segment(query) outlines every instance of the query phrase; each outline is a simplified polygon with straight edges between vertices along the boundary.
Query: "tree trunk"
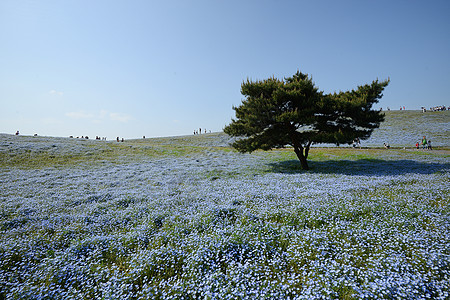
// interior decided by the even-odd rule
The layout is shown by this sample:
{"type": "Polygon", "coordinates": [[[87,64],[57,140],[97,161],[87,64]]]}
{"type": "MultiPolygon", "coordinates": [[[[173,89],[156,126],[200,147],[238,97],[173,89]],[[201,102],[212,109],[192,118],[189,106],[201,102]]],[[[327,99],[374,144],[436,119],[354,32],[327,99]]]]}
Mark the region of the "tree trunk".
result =
{"type": "Polygon", "coordinates": [[[307,161],[307,155],[306,157],[303,153],[304,149],[306,150],[306,155],[307,154],[309,150],[309,144],[306,148],[306,149],[303,146],[299,145],[294,145],[294,150],[301,164],[302,169],[305,170],[309,170],[309,167],[307,161]]]}
{"type": "Polygon", "coordinates": [[[310,148],[310,147],[312,143],[310,140],[307,144],[307,146],[305,148],[305,159],[309,158],[308,157],[309,152],[310,148]]]}

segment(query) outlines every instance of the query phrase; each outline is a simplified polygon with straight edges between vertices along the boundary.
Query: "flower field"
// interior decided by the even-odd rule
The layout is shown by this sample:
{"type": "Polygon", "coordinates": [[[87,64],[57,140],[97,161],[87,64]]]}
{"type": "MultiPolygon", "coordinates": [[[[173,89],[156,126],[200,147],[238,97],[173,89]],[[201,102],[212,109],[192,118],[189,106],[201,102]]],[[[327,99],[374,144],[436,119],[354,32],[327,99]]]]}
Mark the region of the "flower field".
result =
{"type": "Polygon", "coordinates": [[[135,140],[122,143],[73,139],[0,135],[0,299],[379,299],[448,299],[450,295],[450,172],[449,151],[444,148],[437,151],[389,149],[313,148],[310,154],[311,171],[302,171],[293,151],[288,149],[240,155],[228,147],[229,138],[222,133],[197,136],[135,140]]]}

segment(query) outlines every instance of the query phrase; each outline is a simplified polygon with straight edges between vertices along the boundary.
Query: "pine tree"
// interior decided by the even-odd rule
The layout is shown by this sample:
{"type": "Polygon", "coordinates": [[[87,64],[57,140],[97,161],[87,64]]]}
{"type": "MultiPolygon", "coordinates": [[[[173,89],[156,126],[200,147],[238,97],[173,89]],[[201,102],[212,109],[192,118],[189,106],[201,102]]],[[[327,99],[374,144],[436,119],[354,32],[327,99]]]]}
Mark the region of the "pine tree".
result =
{"type": "Polygon", "coordinates": [[[310,148],[313,143],[319,143],[350,144],[355,138],[364,139],[369,138],[374,129],[384,120],[384,115],[379,111],[372,110],[372,106],[382,97],[382,92],[390,80],[379,82],[377,80],[349,92],[326,94],[318,90],[311,77],[298,71],[291,77],[280,80],[273,77],[263,80],[251,81],[247,79],[241,86],[241,92],[245,97],[240,106],[234,108],[237,117],[229,125],[224,128],[224,132],[231,136],[242,137],[233,143],[233,147],[241,152],[251,152],[258,149],[267,150],[284,147],[288,145],[292,146],[301,164],[302,169],[309,170],[307,160],[310,148]]]}

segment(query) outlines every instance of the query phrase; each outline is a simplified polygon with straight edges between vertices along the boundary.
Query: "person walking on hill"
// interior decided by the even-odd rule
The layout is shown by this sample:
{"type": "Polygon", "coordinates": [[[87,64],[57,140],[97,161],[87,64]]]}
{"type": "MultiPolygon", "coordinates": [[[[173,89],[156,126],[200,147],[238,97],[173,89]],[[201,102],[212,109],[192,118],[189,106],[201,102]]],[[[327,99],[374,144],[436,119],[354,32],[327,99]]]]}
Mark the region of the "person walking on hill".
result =
{"type": "Polygon", "coordinates": [[[361,148],[361,145],[360,140],[361,139],[357,138],[353,140],[353,148],[354,148],[358,147],[361,148]]]}
{"type": "Polygon", "coordinates": [[[422,141],[422,145],[423,149],[426,149],[427,147],[427,141],[426,136],[423,136],[422,141]]]}

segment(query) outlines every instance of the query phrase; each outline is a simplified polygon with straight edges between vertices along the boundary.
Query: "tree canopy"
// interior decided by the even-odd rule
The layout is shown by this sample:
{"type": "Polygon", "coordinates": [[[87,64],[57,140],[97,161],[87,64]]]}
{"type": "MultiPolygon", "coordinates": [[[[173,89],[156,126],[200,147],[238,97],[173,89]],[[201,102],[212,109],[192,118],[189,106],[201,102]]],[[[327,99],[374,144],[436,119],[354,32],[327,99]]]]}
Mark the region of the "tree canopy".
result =
{"type": "Polygon", "coordinates": [[[329,94],[325,94],[316,87],[310,76],[297,71],[293,76],[280,80],[274,77],[263,80],[252,81],[248,79],[241,84],[241,92],[245,97],[240,106],[234,108],[236,116],[229,125],[224,128],[224,132],[231,136],[240,137],[233,143],[233,147],[241,152],[251,152],[258,149],[267,150],[289,146],[292,146],[300,162],[303,169],[309,169],[307,159],[310,148],[313,143],[351,144],[356,138],[363,139],[369,138],[374,129],[379,127],[380,123],[384,120],[384,114],[380,111],[376,111],[371,108],[382,96],[382,92],[390,80],[380,81],[376,80],[369,84],[358,86],[356,90],[329,94]]]}

